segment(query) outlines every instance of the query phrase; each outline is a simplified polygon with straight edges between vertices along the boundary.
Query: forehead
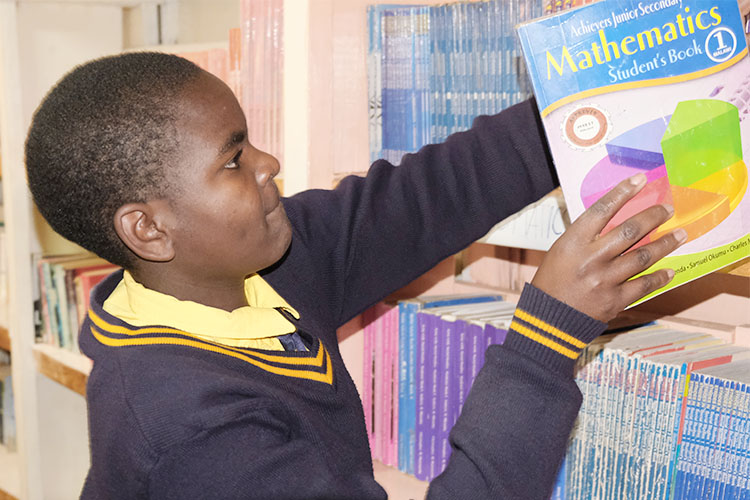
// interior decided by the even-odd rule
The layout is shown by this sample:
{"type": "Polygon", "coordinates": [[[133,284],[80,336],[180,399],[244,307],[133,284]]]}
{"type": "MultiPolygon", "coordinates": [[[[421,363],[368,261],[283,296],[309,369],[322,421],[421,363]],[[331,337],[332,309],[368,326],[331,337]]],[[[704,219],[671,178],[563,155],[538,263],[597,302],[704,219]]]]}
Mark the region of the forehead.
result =
{"type": "Polygon", "coordinates": [[[197,79],[189,83],[181,93],[177,101],[176,122],[177,134],[182,148],[193,144],[203,143],[207,146],[213,143],[224,143],[234,133],[245,130],[245,118],[238,101],[229,87],[216,77],[204,71],[197,79]]]}

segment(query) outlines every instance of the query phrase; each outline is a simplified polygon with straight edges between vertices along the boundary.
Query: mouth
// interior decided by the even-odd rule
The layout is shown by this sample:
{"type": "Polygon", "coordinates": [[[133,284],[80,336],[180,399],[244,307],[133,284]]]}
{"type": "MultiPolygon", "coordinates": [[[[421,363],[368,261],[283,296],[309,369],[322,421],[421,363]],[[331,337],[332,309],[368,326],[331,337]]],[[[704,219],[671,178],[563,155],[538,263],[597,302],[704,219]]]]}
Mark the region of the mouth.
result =
{"type": "Polygon", "coordinates": [[[268,215],[278,210],[281,205],[281,201],[280,197],[276,191],[264,206],[267,207],[265,214],[268,215]]]}

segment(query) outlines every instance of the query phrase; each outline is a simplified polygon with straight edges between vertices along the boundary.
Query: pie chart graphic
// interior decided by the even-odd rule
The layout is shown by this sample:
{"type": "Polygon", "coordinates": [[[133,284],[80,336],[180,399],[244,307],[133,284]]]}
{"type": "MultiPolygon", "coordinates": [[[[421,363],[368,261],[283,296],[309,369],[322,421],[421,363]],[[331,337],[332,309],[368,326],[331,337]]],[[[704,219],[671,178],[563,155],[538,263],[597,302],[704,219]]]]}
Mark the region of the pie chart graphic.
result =
{"type": "Polygon", "coordinates": [[[672,114],[642,124],[615,137],[606,144],[607,155],[595,164],[583,180],[580,195],[586,209],[621,181],[640,172],[646,175],[648,182],[639,194],[628,202],[604,228],[605,233],[644,209],[658,203],[671,203],[674,207],[674,217],[654,230],[633,247],[644,245],[679,227],[684,228],[688,234],[688,241],[696,239],[720,224],[739,204],[747,190],[748,178],[747,168],[743,160],[738,109],[732,104],[718,99],[700,99],[679,102],[672,114]]]}

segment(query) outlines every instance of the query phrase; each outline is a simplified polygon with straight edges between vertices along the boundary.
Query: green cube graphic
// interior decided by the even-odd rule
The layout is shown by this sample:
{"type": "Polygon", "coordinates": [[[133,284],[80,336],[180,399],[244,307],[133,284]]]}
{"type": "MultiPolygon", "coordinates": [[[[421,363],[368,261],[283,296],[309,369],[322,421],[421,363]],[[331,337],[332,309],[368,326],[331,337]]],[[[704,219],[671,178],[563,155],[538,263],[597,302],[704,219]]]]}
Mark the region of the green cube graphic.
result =
{"type": "Polygon", "coordinates": [[[741,160],[742,155],[738,108],[728,102],[712,99],[699,99],[679,102],[661,141],[661,145],[670,184],[687,187],[707,176],[741,160]]]}

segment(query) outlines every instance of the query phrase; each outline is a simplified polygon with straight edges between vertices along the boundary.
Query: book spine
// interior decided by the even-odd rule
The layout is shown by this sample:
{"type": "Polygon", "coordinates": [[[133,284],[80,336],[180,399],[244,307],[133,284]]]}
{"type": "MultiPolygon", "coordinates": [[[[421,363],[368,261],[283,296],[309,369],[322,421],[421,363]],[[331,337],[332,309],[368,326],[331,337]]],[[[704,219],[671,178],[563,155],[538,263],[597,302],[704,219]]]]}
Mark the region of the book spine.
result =
{"type": "Polygon", "coordinates": [[[383,387],[381,405],[381,410],[382,414],[381,419],[381,462],[386,465],[392,465],[390,453],[391,441],[392,395],[392,350],[391,346],[392,336],[387,308],[383,303],[379,303],[377,310],[379,328],[379,332],[383,338],[382,375],[382,381],[383,387]]]}
{"type": "Polygon", "coordinates": [[[390,365],[391,391],[391,415],[389,419],[390,429],[390,465],[398,468],[398,454],[399,434],[398,430],[399,404],[399,312],[397,307],[391,307],[388,313],[388,321],[391,332],[391,361],[390,365]]]}
{"type": "Polygon", "coordinates": [[[418,388],[417,383],[418,359],[418,348],[419,328],[417,320],[418,304],[409,304],[407,315],[407,337],[406,341],[408,346],[407,390],[406,406],[405,413],[407,425],[406,462],[406,472],[413,475],[415,470],[416,450],[416,425],[418,420],[417,407],[417,398],[418,388]]]}
{"type": "Polygon", "coordinates": [[[469,369],[468,321],[461,319],[457,321],[456,327],[457,347],[455,359],[456,378],[456,382],[451,404],[452,408],[451,427],[455,424],[460,413],[465,400],[468,386],[467,380],[469,369]]]}
{"type": "Polygon", "coordinates": [[[67,296],[65,282],[65,271],[59,263],[51,266],[53,285],[55,291],[56,301],[56,306],[58,327],[61,340],[61,347],[72,351],[73,338],[70,329],[70,323],[68,319],[68,311],[67,296]]]}
{"type": "Polygon", "coordinates": [[[419,311],[417,315],[417,326],[418,330],[417,343],[417,348],[416,393],[416,410],[414,476],[423,481],[427,479],[427,458],[426,460],[429,423],[429,409],[430,399],[429,394],[431,371],[430,367],[432,344],[429,331],[431,314],[419,311]]]}
{"type": "Polygon", "coordinates": [[[412,368],[409,364],[409,349],[410,345],[407,341],[408,335],[408,310],[409,304],[401,300],[398,305],[398,381],[398,439],[398,467],[400,471],[408,473],[408,445],[410,441],[409,434],[409,413],[407,409],[408,394],[407,377],[407,372],[412,368]]]}
{"type": "Polygon", "coordinates": [[[469,357],[469,372],[466,381],[466,387],[464,393],[464,398],[461,403],[462,405],[468,396],[471,387],[484,362],[484,330],[482,326],[476,323],[470,323],[468,327],[469,357]]]}
{"type": "Polygon", "coordinates": [[[439,316],[431,314],[430,334],[429,341],[432,345],[428,361],[429,381],[428,394],[429,402],[426,406],[428,424],[425,455],[427,480],[432,480],[437,474],[438,449],[437,444],[439,423],[438,425],[439,398],[444,366],[444,359],[441,355],[444,350],[444,339],[442,333],[442,323],[439,316]]]}
{"type": "Polygon", "coordinates": [[[374,406],[373,407],[373,436],[375,440],[375,458],[382,461],[385,454],[383,447],[384,439],[383,434],[385,431],[385,413],[383,408],[385,404],[385,336],[383,333],[383,323],[377,316],[377,307],[373,313],[373,337],[375,340],[375,351],[373,354],[373,361],[375,368],[375,387],[373,393],[374,406]]]}
{"type": "Polygon", "coordinates": [[[374,341],[372,333],[372,328],[371,310],[367,309],[363,314],[363,384],[362,399],[365,422],[371,454],[375,459],[374,449],[373,418],[373,387],[374,383],[373,362],[374,341]]]}
{"type": "Polygon", "coordinates": [[[441,369],[440,376],[442,382],[439,387],[439,407],[437,435],[437,458],[436,475],[441,473],[445,468],[450,455],[450,449],[448,436],[453,423],[453,407],[454,391],[457,381],[456,354],[458,350],[457,323],[456,319],[443,319],[442,324],[442,331],[441,336],[443,345],[442,349],[443,365],[441,369]]]}

